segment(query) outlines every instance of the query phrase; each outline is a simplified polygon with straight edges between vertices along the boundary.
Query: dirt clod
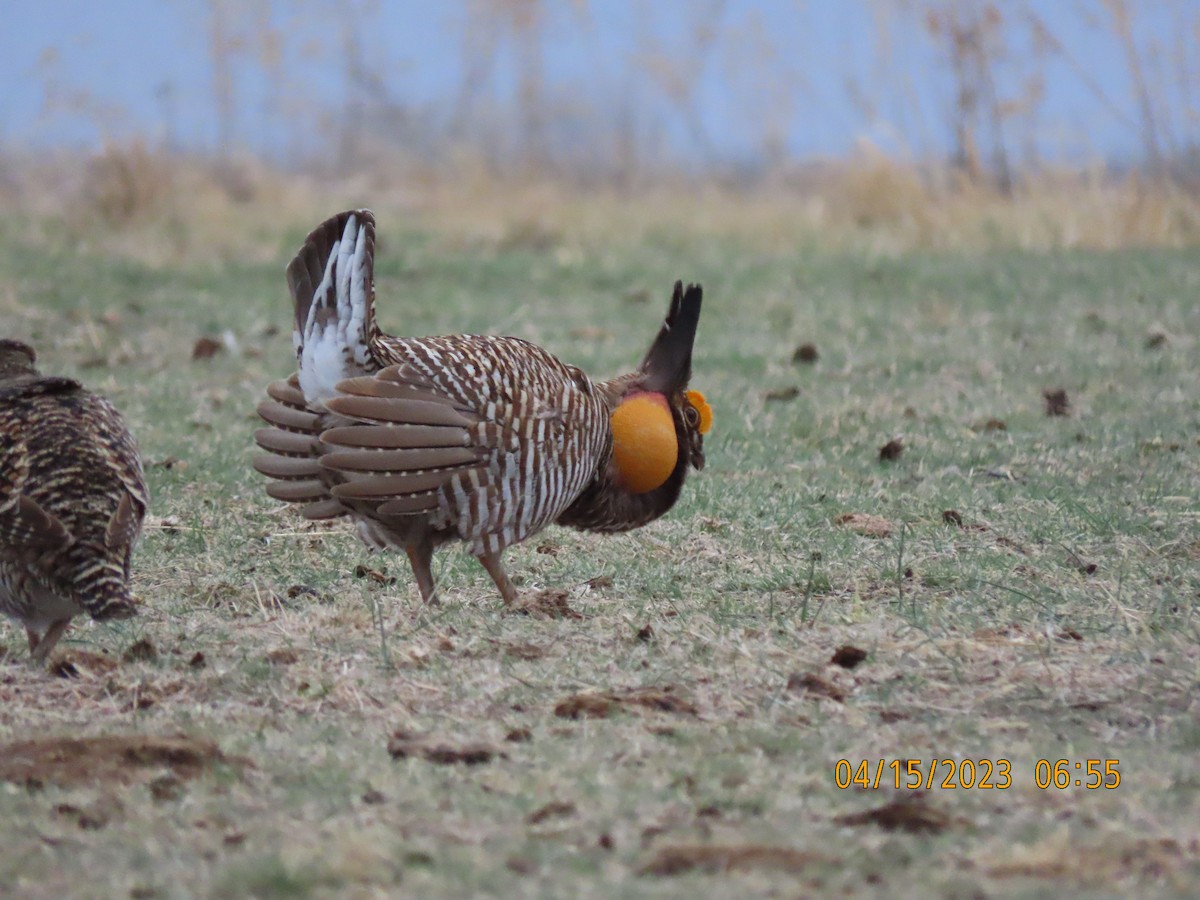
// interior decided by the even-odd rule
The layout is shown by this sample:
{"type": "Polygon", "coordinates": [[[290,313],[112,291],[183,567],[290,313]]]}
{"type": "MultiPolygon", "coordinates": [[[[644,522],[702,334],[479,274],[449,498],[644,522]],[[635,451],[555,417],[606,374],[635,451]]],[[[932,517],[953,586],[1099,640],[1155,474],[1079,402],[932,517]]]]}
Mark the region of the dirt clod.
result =
{"type": "Polygon", "coordinates": [[[806,693],[814,696],[828,698],[840,703],[845,700],[845,692],[834,684],[813,673],[795,673],[788,677],[787,690],[799,693],[806,693]]]}
{"type": "Polygon", "coordinates": [[[769,402],[786,402],[794,400],[800,395],[801,391],[799,387],[795,386],[787,386],[766,392],[765,396],[765,400],[769,402]]]}
{"type": "Polygon", "coordinates": [[[153,799],[160,802],[172,801],[180,798],[184,792],[183,781],[177,776],[173,774],[166,774],[152,780],[148,786],[153,799]]]}
{"type": "Polygon", "coordinates": [[[533,875],[537,870],[537,866],[535,862],[528,857],[522,856],[512,856],[507,859],[504,866],[510,871],[519,875],[533,875]]]}
{"type": "Polygon", "coordinates": [[[50,672],[57,677],[66,678],[75,678],[85,676],[90,676],[94,677],[107,674],[116,670],[120,665],[118,661],[106,655],[88,651],[71,649],[55,659],[50,668],[50,672]]]}
{"type": "Polygon", "coordinates": [[[1071,403],[1066,390],[1062,388],[1044,389],[1043,394],[1045,415],[1051,417],[1060,417],[1069,416],[1071,412],[1071,403]]]}
{"type": "Polygon", "coordinates": [[[462,764],[470,766],[486,763],[497,757],[503,758],[505,754],[490,746],[482,743],[467,743],[455,746],[424,736],[417,736],[398,729],[392,736],[387,745],[388,753],[394,758],[415,758],[442,765],[462,764]]]}
{"type": "Polygon", "coordinates": [[[852,669],[856,667],[866,659],[868,655],[867,651],[851,645],[843,645],[836,650],[832,656],[830,662],[835,665],[848,669],[852,669]]]}
{"type": "Polygon", "coordinates": [[[529,661],[540,659],[546,656],[546,652],[544,648],[536,644],[525,642],[511,643],[505,644],[503,648],[503,655],[507,657],[529,661]]]}
{"type": "Polygon", "coordinates": [[[837,824],[853,826],[874,825],[889,831],[935,834],[943,832],[955,822],[950,815],[929,805],[923,792],[902,797],[887,804],[857,813],[847,814],[834,819],[837,824]]]}
{"type": "Polygon", "coordinates": [[[673,685],[661,688],[656,687],[640,688],[617,692],[586,692],[572,695],[561,701],[555,707],[555,715],[561,718],[577,719],[584,718],[607,718],[619,710],[631,707],[696,716],[699,710],[689,701],[676,693],[673,685]]]}
{"type": "Polygon", "coordinates": [[[149,662],[157,661],[158,653],[153,643],[148,638],[142,638],[130,646],[125,652],[121,658],[126,662],[136,662],[140,661],[149,662]]]}
{"type": "Polygon", "coordinates": [[[268,663],[272,665],[281,666],[292,665],[300,660],[300,653],[294,648],[286,647],[272,649],[265,654],[265,658],[268,663]]]}
{"type": "Polygon", "coordinates": [[[192,360],[199,360],[210,359],[223,350],[223,345],[221,341],[208,337],[201,337],[196,340],[193,346],[192,355],[192,360]]]}
{"type": "Polygon", "coordinates": [[[310,585],[302,584],[293,584],[288,587],[285,592],[288,599],[296,599],[303,596],[313,597],[314,599],[321,600],[325,599],[316,588],[310,585]]]}
{"type": "Polygon", "coordinates": [[[819,353],[817,347],[812,342],[806,342],[796,347],[791,358],[793,363],[809,364],[813,364],[819,360],[819,353]]]}
{"type": "Polygon", "coordinates": [[[356,578],[368,578],[375,583],[384,586],[390,586],[396,582],[395,576],[387,576],[384,572],[374,569],[362,564],[358,564],[353,571],[356,578]]]}
{"type": "Polygon", "coordinates": [[[835,525],[848,528],[856,533],[864,536],[884,538],[890,536],[892,529],[892,523],[882,517],[863,513],[844,513],[835,517],[833,521],[835,525]]]}
{"type": "Polygon", "coordinates": [[[560,801],[553,801],[539,808],[528,815],[525,821],[529,824],[538,824],[552,818],[560,818],[575,815],[576,807],[573,803],[560,801]]]}
{"type": "Polygon", "coordinates": [[[571,608],[568,602],[569,595],[565,590],[557,589],[544,589],[523,600],[508,611],[512,614],[526,615],[536,618],[559,619],[581,619],[585,617],[571,608]]]}

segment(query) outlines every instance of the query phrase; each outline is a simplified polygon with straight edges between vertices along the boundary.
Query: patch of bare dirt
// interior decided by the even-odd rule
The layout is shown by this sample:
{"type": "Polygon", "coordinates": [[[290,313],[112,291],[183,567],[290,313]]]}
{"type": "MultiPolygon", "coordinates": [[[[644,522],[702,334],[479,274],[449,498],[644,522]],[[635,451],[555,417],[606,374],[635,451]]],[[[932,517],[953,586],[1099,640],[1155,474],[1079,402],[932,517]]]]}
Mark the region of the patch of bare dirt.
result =
{"type": "Polygon", "coordinates": [[[844,513],[835,517],[833,521],[834,525],[848,528],[858,534],[871,537],[886,538],[892,533],[892,523],[886,519],[876,515],[861,513],[844,513]]]}
{"type": "Polygon", "coordinates": [[[467,743],[456,746],[427,736],[415,735],[403,730],[396,730],[390,739],[387,746],[388,753],[394,758],[415,758],[442,765],[452,765],[459,764],[471,766],[487,763],[498,757],[505,758],[506,754],[491,746],[483,743],[467,743]]]}
{"type": "Polygon", "coordinates": [[[642,875],[672,876],[694,871],[720,873],[758,869],[799,873],[814,864],[836,861],[822,855],[780,846],[745,844],[741,845],[681,845],[661,847],[639,871],[642,875]]]}
{"type": "Polygon", "coordinates": [[[50,784],[65,786],[92,783],[129,783],[143,773],[167,767],[178,779],[190,779],[218,765],[227,765],[240,769],[251,765],[246,758],[226,756],[213,741],[183,736],[165,737],[130,735],[124,736],[112,735],[87,738],[48,738],[16,742],[0,748],[0,781],[36,786],[50,784]]]}
{"type": "Polygon", "coordinates": [[[569,607],[567,591],[560,589],[544,589],[527,598],[523,598],[520,602],[508,611],[512,614],[526,615],[537,618],[560,619],[581,619],[585,616],[569,607]]]}
{"type": "Polygon", "coordinates": [[[555,707],[555,715],[561,718],[577,719],[586,718],[606,718],[623,709],[637,708],[695,716],[699,713],[695,705],[675,691],[674,686],[669,685],[661,688],[657,687],[638,688],[622,691],[585,692],[572,695],[559,702],[555,707]]]}

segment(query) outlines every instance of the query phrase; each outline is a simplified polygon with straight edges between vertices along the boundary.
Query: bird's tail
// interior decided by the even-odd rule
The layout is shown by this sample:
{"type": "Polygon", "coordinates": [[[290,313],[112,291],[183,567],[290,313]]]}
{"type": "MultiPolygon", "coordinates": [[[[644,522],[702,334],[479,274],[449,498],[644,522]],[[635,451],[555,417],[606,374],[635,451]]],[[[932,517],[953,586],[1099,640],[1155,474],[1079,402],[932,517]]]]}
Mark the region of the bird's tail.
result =
{"type": "Polygon", "coordinates": [[[137,614],[136,602],[129,589],[130,563],[132,550],[140,533],[144,509],[127,493],[123,493],[116,509],[111,516],[104,535],[105,553],[98,557],[93,553],[86,557],[81,553],[83,545],[76,543],[67,549],[67,554],[76,565],[76,588],[89,614],[96,620],[129,618],[137,614]]]}
{"type": "Polygon", "coordinates": [[[642,389],[671,394],[687,387],[691,374],[692,352],[700,314],[703,292],[699,285],[689,284],[685,291],[682,282],[676,281],[668,313],[640,368],[643,374],[642,389]]]}
{"type": "Polygon", "coordinates": [[[372,357],[371,345],[378,333],[374,318],[374,272],[375,218],[370,210],[350,210],[328,219],[309,234],[299,252],[287,268],[287,279],[294,303],[295,319],[293,339],[299,365],[300,385],[307,401],[311,403],[334,396],[334,386],[341,380],[371,372],[379,367],[372,357]]]}
{"type": "MultiPolygon", "coordinates": [[[[137,604],[129,590],[128,566],[116,559],[98,560],[92,558],[85,561],[76,559],[74,591],[78,600],[92,618],[97,620],[124,619],[137,615],[137,604]]],[[[74,555],[68,550],[68,555],[74,555]]]]}

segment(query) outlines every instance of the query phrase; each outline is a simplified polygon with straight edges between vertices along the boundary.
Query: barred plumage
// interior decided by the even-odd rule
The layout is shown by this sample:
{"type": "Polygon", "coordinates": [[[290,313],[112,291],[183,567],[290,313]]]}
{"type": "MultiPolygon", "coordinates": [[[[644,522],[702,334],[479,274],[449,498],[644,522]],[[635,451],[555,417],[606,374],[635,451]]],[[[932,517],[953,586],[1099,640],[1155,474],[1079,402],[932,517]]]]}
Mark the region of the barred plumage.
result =
{"type": "Polygon", "coordinates": [[[21,342],[4,338],[0,343],[0,611],[24,624],[33,661],[43,664],[74,616],[87,613],[97,620],[129,617],[137,612],[128,587],[131,552],[140,532],[148,501],[138,449],[118,412],[106,399],[89,393],[76,380],[39,374],[34,350],[21,342]]]}
{"type": "MultiPolygon", "coordinates": [[[[638,371],[604,382],[593,382],[579,369],[519,338],[481,335],[399,338],[382,334],[374,320],[374,218],[368,210],[341,213],[314,230],[286,271],[295,306],[294,342],[300,369],[287,380],[272,383],[258,413],[272,426],[256,433],[257,444],[269,453],[256,459],[254,468],[273,479],[266,489],[276,499],[298,504],[309,520],[351,516],[363,541],[374,549],[405,549],[424,600],[436,597],[430,566],[434,547],[456,538],[466,542],[494,580],[507,604],[518,596],[499,559],[503,550],[554,522],[590,530],[619,531],[637,527],[667,512],[677,499],[688,469],[704,466],[698,392],[686,392],[701,296],[699,287],[677,284],[666,322],[638,371]],[[634,492],[627,472],[615,465],[612,415],[628,398],[651,396],[661,409],[655,440],[669,440],[667,467],[634,492]]],[[[641,431],[629,439],[635,458],[641,431]]]]}

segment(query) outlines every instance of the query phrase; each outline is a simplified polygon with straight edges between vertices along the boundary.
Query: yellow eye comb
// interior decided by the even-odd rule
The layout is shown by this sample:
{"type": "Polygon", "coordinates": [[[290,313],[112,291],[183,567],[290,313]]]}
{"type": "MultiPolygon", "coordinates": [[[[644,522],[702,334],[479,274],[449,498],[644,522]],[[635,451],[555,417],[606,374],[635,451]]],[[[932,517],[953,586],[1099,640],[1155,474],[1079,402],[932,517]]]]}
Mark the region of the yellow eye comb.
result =
{"type": "Polygon", "coordinates": [[[694,390],[689,390],[686,394],[687,401],[696,410],[699,415],[699,423],[698,430],[703,435],[708,433],[712,427],[713,419],[713,413],[704,396],[700,391],[694,390]]]}

